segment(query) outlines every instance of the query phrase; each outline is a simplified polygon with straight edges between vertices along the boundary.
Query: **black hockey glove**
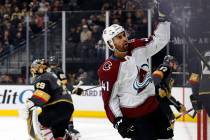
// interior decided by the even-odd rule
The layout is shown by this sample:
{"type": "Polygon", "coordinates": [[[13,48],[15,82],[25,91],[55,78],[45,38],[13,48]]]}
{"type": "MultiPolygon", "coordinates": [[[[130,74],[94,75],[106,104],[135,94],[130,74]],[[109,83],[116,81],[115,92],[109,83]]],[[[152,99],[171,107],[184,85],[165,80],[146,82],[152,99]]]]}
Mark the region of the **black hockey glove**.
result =
{"type": "Polygon", "coordinates": [[[136,129],[135,125],[131,124],[129,121],[122,117],[118,117],[118,119],[117,117],[114,124],[114,128],[115,128],[117,129],[119,134],[124,138],[130,138],[136,134],[136,129]]]}
{"type": "Polygon", "coordinates": [[[194,95],[190,95],[191,104],[192,104],[194,110],[197,111],[201,110],[202,109],[202,105],[200,101],[197,99],[199,98],[194,95]]]}
{"type": "Polygon", "coordinates": [[[161,22],[170,21],[170,17],[169,17],[172,10],[170,3],[166,0],[162,0],[163,1],[159,2],[160,0],[159,1],[157,0],[156,1],[156,5],[154,9],[154,16],[155,20],[161,22]]]}
{"type": "Polygon", "coordinates": [[[176,109],[181,113],[182,113],[186,112],[186,107],[182,104],[178,102],[179,103],[179,107],[176,109]]]}
{"type": "Polygon", "coordinates": [[[169,96],[170,96],[169,90],[166,88],[159,88],[159,96],[162,98],[169,96]]]}
{"type": "Polygon", "coordinates": [[[77,90],[73,90],[71,91],[75,91],[71,93],[73,94],[81,95],[82,94],[84,90],[81,88],[77,88],[77,90]]]}

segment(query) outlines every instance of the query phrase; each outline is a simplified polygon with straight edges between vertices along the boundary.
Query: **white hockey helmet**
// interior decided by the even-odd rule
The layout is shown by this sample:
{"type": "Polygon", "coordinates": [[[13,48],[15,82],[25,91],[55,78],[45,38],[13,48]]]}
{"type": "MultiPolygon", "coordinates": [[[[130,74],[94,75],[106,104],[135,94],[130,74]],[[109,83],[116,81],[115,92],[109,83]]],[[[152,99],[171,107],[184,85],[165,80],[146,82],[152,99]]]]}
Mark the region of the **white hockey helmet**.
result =
{"type": "Polygon", "coordinates": [[[108,46],[110,50],[114,51],[115,49],[115,47],[112,39],[120,33],[125,31],[125,29],[121,26],[117,24],[114,24],[110,26],[105,28],[103,32],[103,35],[102,36],[104,41],[106,45],[107,46],[108,46]]]}

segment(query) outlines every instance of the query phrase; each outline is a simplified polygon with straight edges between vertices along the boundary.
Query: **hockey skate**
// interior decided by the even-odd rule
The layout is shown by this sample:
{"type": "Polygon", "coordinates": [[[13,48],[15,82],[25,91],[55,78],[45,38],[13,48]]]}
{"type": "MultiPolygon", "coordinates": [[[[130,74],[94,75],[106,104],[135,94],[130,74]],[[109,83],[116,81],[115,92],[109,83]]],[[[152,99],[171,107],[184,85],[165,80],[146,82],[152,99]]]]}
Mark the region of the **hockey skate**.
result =
{"type": "Polygon", "coordinates": [[[80,131],[78,131],[75,129],[70,127],[67,131],[66,129],[66,133],[64,137],[64,140],[79,140],[81,136],[79,132],[80,131]]]}

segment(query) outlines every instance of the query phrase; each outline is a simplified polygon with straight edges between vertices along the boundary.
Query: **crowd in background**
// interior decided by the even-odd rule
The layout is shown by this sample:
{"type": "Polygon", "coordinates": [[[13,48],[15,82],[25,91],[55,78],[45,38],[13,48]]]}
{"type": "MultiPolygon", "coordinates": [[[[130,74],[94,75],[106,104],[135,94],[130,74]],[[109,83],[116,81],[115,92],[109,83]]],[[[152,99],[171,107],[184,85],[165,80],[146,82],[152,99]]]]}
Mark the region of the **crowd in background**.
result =
{"type": "MultiPolygon", "coordinates": [[[[25,19],[26,15],[30,15],[30,31],[33,33],[39,33],[44,27],[44,12],[56,12],[64,10],[66,11],[85,10],[97,10],[101,11],[108,10],[116,10],[112,13],[111,23],[123,23],[128,31],[129,34],[133,33],[137,29],[136,25],[140,25],[142,21],[147,23],[146,18],[143,21],[142,18],[144,18],[144,12],[140,11],[133,13],[129,12],[127,13],[123,13],[123,10],[131,10],[133,11],[137,9],[135,3],[130,2],[126,0],[115,0],[111,1],[107,0],[99,1],[94,0],[91,4],[84,0],[61,0],[34,0],[30,1],[16,0],[4,0],[0,2],[0,55],[16,46],[21,42],[25,40],[26,36],[26,32],[25,19]]],[[[81,21],[80,26],[78,26],[78,18],[71,21],[73,26],[68,30],[70,31],[69,36],[73,34],[73,37],[68,39],[76,43],[83,43],[89,40],[93,40],[94,45],[99,39],[99,34],[104,27],[105,23],[104,13],[103,12],[99,14],[86,14],[84,19],[83,17],[81,21]]],[[[48,14],[50,17],[50,22],[55,22],[57,17],[53,17],[48,14]]]]}
{"type": "MultiPolygon", "coordinates": [[[[26,16],[28,15],[30,18],[30,29],[31,34],[35,33],[35,34],[40,32],[43,30],[44,24],[44,13],[47,12],[54,12],[61,11],[65,3],[59,0],[34,0],[30,1],[16,0],[1,0],[0,3],[0,56],[6,52],[7,52],[18,46],[21,42],[25,41],[26,37],[26,16]]],[[[51,19],[52,23],[54,21],[53,16],[51,19]]]]}
{"type": "MultiPolygon", "coordinates": [[[[133,2],[125,0],[116,0],[112,1],[108,0],[99,1],[97,0],[93,0],[91,4],[84,0],[61,0],[34,0],[30,1],[14,0],[6,0],[0,2],[0,56],[10,52],[11,51],[26,40],[26,25],[25,19],[26,15],[30,15],[30,35],[39,33],[43,31],[44,27],[44,18],[46,11],[49,18],[48,24],[58,21],[61,16],[55,16],[54,12],[59,12],[63,10],[67,11],[88,10],[97,10],[97,12],[86,12],[76,13],[71,14],[67,21],[68,25],[67,26],[67,56],[69,61],[77,60],[84,62],[88,61],[92,61],[88,63],[94,63],[98,65],[99,62],[93,62],[93,60],[102,59],[103,60],[105,56],[105,51],[103,42],[101,38],[101,33],[105,26],[105,10],[113,10],[110,14],[110,24],[116,23],[118,24],[122,24],[127,30],[128,35],[143,37],[146,37],[147,33],[147,16],[143,10],[139,10],[135,11],[137,8],[136,1],[133,2]],[[135,32],[137,30],[140,32],[135,32]]],[[[72,71],[67,69],[67,74],[71,80],[74,85],[77,81],[82,78],[88,84],[96,84],[97,82],[96,72],[97,66],[93,68],[89,69],[81,67],[76,69],[71,67],[72,71]]],[[[24,75],[26,73],[21,73],[18,75],[10,75],[9,73],[1,74],[0,81],[2,83],[14,83],[21,84],[25,82],[24,75]]]]}

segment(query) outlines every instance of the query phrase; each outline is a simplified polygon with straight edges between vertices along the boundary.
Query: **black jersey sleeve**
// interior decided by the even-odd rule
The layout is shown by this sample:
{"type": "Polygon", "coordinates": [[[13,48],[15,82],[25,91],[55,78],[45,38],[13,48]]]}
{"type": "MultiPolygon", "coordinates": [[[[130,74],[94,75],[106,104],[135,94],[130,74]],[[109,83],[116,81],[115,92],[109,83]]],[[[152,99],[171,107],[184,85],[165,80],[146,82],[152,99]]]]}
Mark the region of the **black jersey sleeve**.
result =
{"type": "Polygon", "coordinates": [[[50,89],[50,82],[46,80],[41,80],[37,81],[34,85],[35,91],[30,100],[37,106],[41,106],[40,107],[47,103],[51,97],[50,93],[49,95],[50,91],[49,93],[50,89]]]}
{"type": "Polygon", "coordinates": [[[52,72],[53,72],[57,75],[58,79],[62,82],[63,85],[67,85],[67,78],[62,69],[58,68],[54,68],[53,70],[52,68],[52,72]]]}

